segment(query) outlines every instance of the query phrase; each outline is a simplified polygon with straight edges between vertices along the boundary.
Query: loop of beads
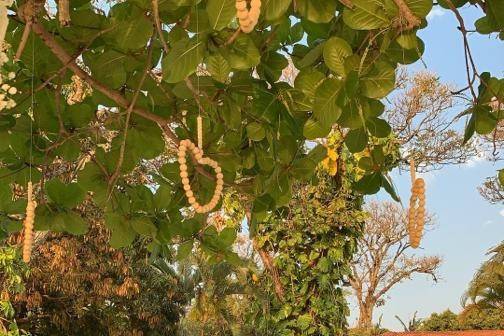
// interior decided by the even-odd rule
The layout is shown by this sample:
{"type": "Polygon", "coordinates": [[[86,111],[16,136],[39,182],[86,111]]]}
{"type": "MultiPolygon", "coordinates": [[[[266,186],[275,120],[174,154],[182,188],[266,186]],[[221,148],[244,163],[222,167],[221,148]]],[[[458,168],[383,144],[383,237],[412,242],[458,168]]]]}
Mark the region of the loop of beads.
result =
{"type": "Polygon", "coordinates": [[[26,263],[30,262],[32,249],[33,239],[33,230],[34,224],[36,203],[33,199],[33,189],[32,182],[28,182],[27,195],[27,199],[26,216],[24,220],[24,228],[23,251],[23,261],[26,263]]]}
{"type": "Polygon", "coordinates": [[[199,148],[190,140],[186,139],[181,141],[178,150],[178,160],[180,167],[180,176],[182,180],[182,185],[189,203],[197,213],[205,213],[209,212],[216,207],[217,203],[218,203],[222,193],[224,184],[222,169],[215,160],[203,156],[203,151],[199,148]],[[186,153],[188,149],[192,154],[197,163],[203,165],[207,165],[213,168],[216,175],[216,185],[213,197],[210,202],[204,205],[199,205],[191,188],[187,168],[186,153]]]}
{"type": "Polygon", "coordinates": [[[247,0],[236,0],[236,4],[237,16],[241,29],[245,33],[249,33],[253,31],[259,19],[260,14],[261,10],[261,0],[250,0],[250,9],[247,9],[247,0]]]}
{"type": "Polygon", "coordinates": [[[409,233],[410,243],[413,248],[418,248],[420,244],[423,233],[425,222],[425,181],[421,178],[419,178],[414,181],[411,192],[412,194],[410,200],[410,205],[408,215],[408,229],[409,233]]]}

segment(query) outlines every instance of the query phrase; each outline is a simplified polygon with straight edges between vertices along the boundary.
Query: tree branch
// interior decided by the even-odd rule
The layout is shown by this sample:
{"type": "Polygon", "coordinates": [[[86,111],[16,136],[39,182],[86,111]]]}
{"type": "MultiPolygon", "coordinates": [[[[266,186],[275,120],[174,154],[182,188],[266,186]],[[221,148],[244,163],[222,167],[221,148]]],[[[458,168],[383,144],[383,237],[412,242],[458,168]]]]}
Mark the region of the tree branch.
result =
{"type": "Polygon", "coordinates": [[[400,15],[405,18],[408,23],[406,27],[407,29],[411,29],[420,25],[421,24],[421,20],[412,13],[412,12],[404,0],[394,0],[395,4],[398,6],[400,15]]]}
{"type": "MultiPolygon", "coordinates": [[[[151,44],[149,45],[146,65],[136,90],[134,93],[132,100],[126,112],[126,118],[123,137],[123,141],[120,148],[119,158],[117,164],[116,168],[112,176],[110,177],[108,189],[108,198],[110,199],[116,181],[119,176],[120,172],[124,159],[125,150],[126,148],[127,136],[130,123],[131,114],[135,105],[137,101],[141,90],[147,76],[150,70],[152,61],[153,43],[151,38],[151,44]]],[[[156,36],[154,32],[153,37],[156,36]]]]}
{"type": "MultiPolygon", "coordinates": [[[[32,25],[32,30],[44,43],[63,64],[68,64],[68,68],[74,73],[84,80],[94,88],[116,103],[121,107],[126,109],[130,106],[130,102],[119,92],[108,87],[95,79],[78,66],[72,58],[56,41],[53,37],[43,26],[40,22],[36,21],[32,25]]],[[[179,140],[168,126],[168,121],[162,117],[152,113],[142,108],[137,107],[133,107],[132,112],[144,118],[152,121],[160,125],[168,138],[178,146],[179,140]]]]}

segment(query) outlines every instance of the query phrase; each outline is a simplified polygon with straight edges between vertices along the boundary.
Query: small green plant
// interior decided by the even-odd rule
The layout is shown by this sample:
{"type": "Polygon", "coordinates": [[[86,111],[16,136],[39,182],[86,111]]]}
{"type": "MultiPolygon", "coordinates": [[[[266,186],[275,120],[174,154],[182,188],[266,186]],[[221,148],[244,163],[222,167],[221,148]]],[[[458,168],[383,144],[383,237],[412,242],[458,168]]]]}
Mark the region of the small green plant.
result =
{"type": "Polygon", "coordinates": [[[18,249],[10,246],[0,247],[0,335],[5,336],[10,336],[27,335],[27,333],[19,329],[15,320],[15,311],[10,300],[10,295],[22,293],[25,289],[23,280],[28,274],[28,270],[25,264],[21,261],[18,249]]]}

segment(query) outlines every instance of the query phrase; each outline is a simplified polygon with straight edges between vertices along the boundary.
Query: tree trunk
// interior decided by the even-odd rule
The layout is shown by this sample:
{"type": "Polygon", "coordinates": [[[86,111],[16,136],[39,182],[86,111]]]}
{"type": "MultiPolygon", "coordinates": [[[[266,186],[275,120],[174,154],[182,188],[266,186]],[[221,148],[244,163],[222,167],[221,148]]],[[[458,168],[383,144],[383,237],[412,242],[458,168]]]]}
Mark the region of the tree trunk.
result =
{"type": "Polygon", "coordinates": [[[367,301],[359,304],[359,313],[358,328],[362,328],[367,329],[372,327],[373,325],[373,313],[375,305],[373,302],[369,302],[367,301]]]}

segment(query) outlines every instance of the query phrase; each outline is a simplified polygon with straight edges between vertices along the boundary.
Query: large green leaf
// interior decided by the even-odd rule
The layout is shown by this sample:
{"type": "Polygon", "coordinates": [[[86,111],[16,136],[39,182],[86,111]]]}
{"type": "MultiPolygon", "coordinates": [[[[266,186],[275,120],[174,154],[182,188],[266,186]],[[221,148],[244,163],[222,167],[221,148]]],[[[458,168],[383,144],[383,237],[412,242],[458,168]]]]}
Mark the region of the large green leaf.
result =
{"type": "Polygon", "coordinates": [[[141,9],[130,3],[125,2],[115,5],[111,10],[113,30],[105,34],[104,37],[108,42],[117,48],[123,50],[139,49],[147,45],[147,43],[153,33],[153,26],[150,20],[146,17],[141,9]]]}
{"type": "Polygon", "coordinates": [[[164,80],[170,83],[174,83],[182,81],[188,76],[195,72],[197,67],[201,62],[205,55],[206,43],[206,39],[193,37],[192,39],[183,39],[175,43],[170,51],[162,61],[163,75],[164,80]]]}
{"type": "Polygon", "coordinates": [[[228,49],[223,51],[224,56],[226,57],[230,65],[233,69],[242,70],[247,70],[259,64],[261,57],[259,51],[256,46],[253,40],[249,36],[245,34],[241,34],[228,49]]]}
{"type": "Polygon", "coordinates": [[[344,76],[345,72],[344,62],[346,57],[350,56],[353,52],[351,46],[344,39],[337,37],[332,37],[325,43],[323,53],[325,63],[327,66],[329,68],[339,75],[344,76]]]}
{"type": "Polygon", "coordinates": [[[231,71],[231,67],[228,62],[220,53],[210,55],[207,59],[207,69],[213,78],[217,81],[224,83],[228,80],[231,71]]]}
{"type": "Polygon", "coordinates": [[[278,20],[283,16],[288,9],[292,1],[293,0],[263,0],[262,7],[262,12],[263,10],[265,20],[272,21],[278,20]]]}
{"type": "Polygon", "coordinates": [[[134,240],[136,236],[136,232],[132,229],[128,221],[122,216],[116,213],[105,213],[105,224],[111,231],[110,245],[115,248],[119,248],[129,246],[134,240]]]}
{"type": "Polygon", "coordinates": [[[365,75],[361,80],[363,94],[367,97],[372,98],[383,98],[393,90],[395,85],[395,69],[388,63],[384,61],[379,61],[374,64],[372,69],[369,74],[365,75]]]}
{"type": "Polygon", "coordinates": [[[305,122],[303,130],[303,134],[307,139],[312,140],[319,138],[323,138],[327,136],[331,130],[331,126],[325,125],[323,124],[319,121],[314,118],[310,118],[305,122]]]}
{"type": "Polygon", "coordinates": [[[66,208],[73,208],[84,200],[86,193],[79,184],[75,183],[66,184],[62,183],[59,179],[56,178],[49,181],[44,185],[50,200],[57,204],[66,208]]]}
{"type": "Polygon", "coordinates": [[[367,131],[363,128],[358,128],[360,129],[350,130],[346,136],[345,141],[345,143],[350,152],[355,153],[361,152],[365,149],[368,142],[368,138],[367,131]]]}
{"type": "Polygon", "coordinates": [[[337,0],[298,0],[296,1],[297,9],[301,16],[313,22],[318,23],[325,23],[330,21],[335,16],[336,12],[337,0]]]}
{"type": "Polygon", "coordinates": [[[319,87],[316,92],[313,112],[313,116],[325,127],[331,126],[337,121],[340,116],[342,111],[340,106],[338,104],[338,98],[342,84],[340,80],[332,78],[323,82],[319,87]]]}
{"type": "Polygon", "coordinates": [[[247,129],[247,134],[249,138],[250,139],[254,141],[261,141],[265,136],[266,135],[264,127],[259,123],[255,122],[252,122],[247,125],[246,131],[247,129]]]}
{"type": "Polygon", "coordinates": [[[386,13],[383,2],[379,0],[352,0],[353,8],[345,8],[343,14],[343,19],[346,25],[354,29],[361,30],[369,30],[381,28],[388,26],[390,24],[390,20],[386,13]]]}
{"type": "Polygon", "coordinates": [[[236,16],[235,1],[233,0],[208,0],[206,9],[208,16],[209,21],[211,26],[213,30],[221,30],[227,26],[232,20],[236,16]]]}

